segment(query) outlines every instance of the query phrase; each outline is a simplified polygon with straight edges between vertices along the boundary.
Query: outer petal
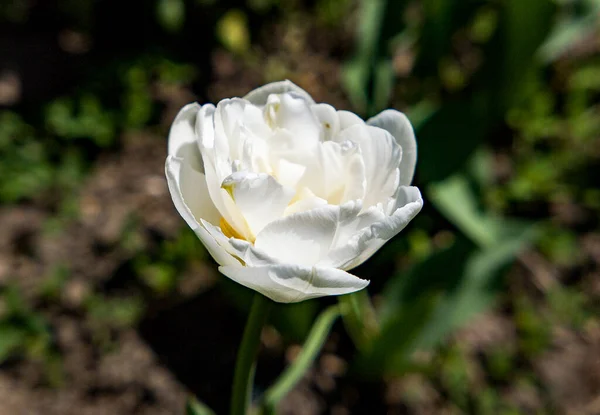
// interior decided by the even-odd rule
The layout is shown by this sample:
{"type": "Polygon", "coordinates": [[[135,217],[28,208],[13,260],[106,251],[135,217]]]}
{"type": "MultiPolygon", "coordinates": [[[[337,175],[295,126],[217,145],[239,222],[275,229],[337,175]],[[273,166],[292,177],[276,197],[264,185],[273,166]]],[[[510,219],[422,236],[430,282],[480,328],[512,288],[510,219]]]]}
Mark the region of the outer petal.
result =
{"type": "Polygon", "coordinates": [[[204,226],[200,226],[194,230],[195,232],[209,253],[215,260],[219,265],[224,266],[241,266],[240,261],[224,249],[217,241],[207,230],[204,226]]]}
{"type": "MultiPolygon", "coordinates": [[[[229,158],[229,149],[228,138],[225,134],[221,113],[226,111],[222,109],[232,103],[233,108],[237,102],[226,100],[216,108],[210,104],[204,105],[200,110],[197,117],[195,126],[198,138],[198,146],[202,156],[208,191],[213,202],[222,217],[239,232],[245,236],[250,236],[245,223],[229,194],[221,188],[222,180],[232,173],[232,167],[229,158]]],[[[232,118],[232,114],[228,114],[228,118],[232,118]]],[[[229,125],[233,130],[236,127],[229,125]]],[[[243,103],[242,99],[236,101],[243,103]]]]}
{"type": "Polygon", "coordinates": [[[166,158],[165,171],[170,192],[175,205],[180,214],[191,228],[195,230],[199,225],[199,220],[204,219],[212,223],[219,223],[220,215],[209,195],[206,179],[205,175],[194,169],[182,159],[171,155],[166,158]]]}
{"type": "Polygon", "coordinates": [[[211,104],[206,104],[200,108],[197,114],[195,126],[195,133],[197,138],[196,143],[201,153],[208,152],[214,157],[215,138],[214,120],[215,106],[211,104]]]}
{"type": "Polygon", "coordinates": [[[355,124],[342,131],[339,136],[341,141],[347,140],[359,145],[363,158],[365,169],[366,187],[363,201],[365,209],[379,203],[387,203],[398,188],[398,169],[402,156],[402,150],[391,134],[381,128],[365,125],[355,124]]]}
{"type": "MultiPolygon", "coordinates": [[[[423,202],[418,188],[414,187],[401,187],[397,195],[397,208],[392,215],[383,217],[381,220],[377,220],[368,227],[364,228],[347,239],[347,243],[343,246],[334,249],[330,252],[327,260],[320,263],[321,265],[334,267],[346,270],[352,269],[365,261],[375,253],[386,242],[405,228],[410,221],[415,217],[422,208],[423,202]]],[[[372,217],[377,218],[378,214],[372,217]]]]}
{"type": "Polygon", "coordinates": [[[402,161],[400,167],[400,184],[407,187],[412,181],[415,169],[417,157],[417,145],[413,128],[410,122],[404,114],[396,110],[388,109],[373,117],[368,120],[367,124],[382,128],[390,133],[395,139],[402,149],[402,161]]]}
{"type": "Polygon", "coordinates": [[[203,163],[196,143],[196,136],[195,127],[197,115],[201,107],[196,103],[190,103],[182,108],[177,115],[170,129],[168,141],[168,154],[182,158],[196,170],[204,173],[203,163]]]}
{"type": "Polygon", "coordinates": [[[219,227],[213,225],[201,219],[201,225],[208,233],[211,238],[215,241],[217,245],[229,255],[237,261],[232,264],[240,267],[240,265],[253,267],[254,266],[262,266],[274,264],[278,262],[266,254],[256,249],[253,244],[245,240],[233,238],[228,238],[219,227]]]}
{"type": "Polygon", "coordinates": [[[347,294],[364,288],[369,284],[368,280],[363,280],[344,271],[332,268],[312,267],[288,264],[278,264],[266,266],[256,267],[220,266],[219,271],[233,280],[247,287],[257,291],[277,302],[292,303],[323,296],[347,294]]]}
{"type": "Polygon", "coordinates": [[[207,218],[216,212],[216,221],[218,222],[218,213],[208,197],[208,192],[203,174],[196,171],[182,162],[182,160],[170,155],[167,160],[165,169],[169,188],[172,198],[177,210],[187,223],[197,235],[212,257],[221,265],[238,265],[241,263],[236,259],[221,246],[217,242],[215,238],[208,233],[202,222],[212,226],[202,218],[201,214],[207,218]],[[190,183],[197,183],[196,192],[189,192],[188,187],[190,183]],[[184,199],[183,193],[190,196],[184,199]],[[187,191],[182,192],[185,187],[187,191]],[[201,195],[207,196],[204,199],[201,195]]]}
{"type": "Polygon", "coordinates": [[[247,94],[244,98],[249,101],[254,105],[263,106],[265,105],[270,94],[283,94],[281,93],[291,92],[305,99],[310,105],[315,103],[310,94],[309,94],[301,88],[288,80],[284,80],[267,84],[256,89],[247,94]]]}

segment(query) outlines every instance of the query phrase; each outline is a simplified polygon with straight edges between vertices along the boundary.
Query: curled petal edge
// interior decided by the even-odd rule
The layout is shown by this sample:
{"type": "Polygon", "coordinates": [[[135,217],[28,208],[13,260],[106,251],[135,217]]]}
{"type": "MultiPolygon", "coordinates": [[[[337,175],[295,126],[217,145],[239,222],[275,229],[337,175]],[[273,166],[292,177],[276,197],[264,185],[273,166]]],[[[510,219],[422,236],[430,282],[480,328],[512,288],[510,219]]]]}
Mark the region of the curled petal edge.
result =
{"type": "Polygon", "coordinates": [[[370,282],[338,269],[321,267],[310,267],[286,264],[275,264],[257,267],[223,266],[219,267],[219,271],[231,279],[266,296],[274,301],[282,303],[293,303],[324,296],[348,294],[365,288],[370,282]]]}
{"type": "Polygon", "coordinates": [[[345,270],[349,270],[358,266],[368,259],[389,240],[403,230],[408,224],[420,211],[423,205],[423,200],[417,187],[410,187],[404,186],[399,189],[398,200],[398,207],[392,215],[386,217],[382,220],[376,222],[350,237],[347,244],[331,252],[328,261],[327,265],[345,270]]]}
{"type": "Polygon", "coordinates": [[[366,123],[369,125],[381,128],[389,132],[395,139],[402,149],[402,160],[400,166],[400,185],[407,186],[411,184],[414,175],[417,157],[417,144],[413,128],[405,114],[396,110],[388,109],[369,119],[366,123]]]}
{"type": "Polygon", "coordinates": [[[201,108],[200,105],[194,102],[186,105],[178,112],[170,128],[168,139],[168,155],[175,156],[184,159],[197,171],[204,172],[202,159],[196,143],[196,132],[195,127],[197,115],[201,108]]]}

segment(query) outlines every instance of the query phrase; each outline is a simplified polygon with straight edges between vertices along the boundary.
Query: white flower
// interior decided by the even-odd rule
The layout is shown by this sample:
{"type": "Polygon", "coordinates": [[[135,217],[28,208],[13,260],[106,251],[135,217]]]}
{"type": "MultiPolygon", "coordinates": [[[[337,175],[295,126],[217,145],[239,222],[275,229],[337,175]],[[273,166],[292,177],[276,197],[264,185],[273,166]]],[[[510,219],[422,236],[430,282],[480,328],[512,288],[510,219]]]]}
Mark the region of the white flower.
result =
{"type": "Polygon", "coordinates": [[[369,282],[346,272],[364,262],[387,241],[401,231],[420,210],[423,202],[419,190],[410,186],[416,162],[416,144],[412,127],[404,114],[394,110],[387,110],[365,122],[349,111],[337,111],[329,105],[315,103],[309,94],[288,80],[266,85],[253,91],[243,98],[226,99],[215,105],[190,103],[179,112],[170,130],[166,171],[170,193],[177,209],[220,266],[219,271],[240,284],[253,289],[278,302],[295,302],[317,297],[350,293],[365,288],[369,282]]]}

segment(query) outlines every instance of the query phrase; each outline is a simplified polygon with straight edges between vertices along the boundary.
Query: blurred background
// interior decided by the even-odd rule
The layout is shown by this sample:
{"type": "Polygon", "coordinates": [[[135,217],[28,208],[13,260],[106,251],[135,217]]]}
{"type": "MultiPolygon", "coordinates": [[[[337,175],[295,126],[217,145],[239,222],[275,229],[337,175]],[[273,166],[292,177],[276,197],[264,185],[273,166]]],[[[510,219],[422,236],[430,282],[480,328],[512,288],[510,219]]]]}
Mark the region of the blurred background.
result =
{"type": "MultiPolygon", "coordinates": [[[[415,127],[420,147],[416,181],[427,203],[418,218],[355,273],[368,280],[383,329],[369,352],[357,352],[338,321],[311,370],[279,407],[281,414],[600,414],[600,107],[600,2],[596,0],[146,0],[0,0],[0,414],[183,414],[187,394],[194,394],[220,414],[227,411],[235,355],[252,293],[217,274],[215,264],[173,207],[163,174],[168,127],[180,107],[190,101],[215,102],[225,97],[240,96],[267,82],[289,78],[321,101],[368,117],[389,106],[406,112],[415,127]]],[[[328,298],[277,308],[263,333],[256,382],[260,394],[295,356],[317,314],[336,299],[328,298]]]]}

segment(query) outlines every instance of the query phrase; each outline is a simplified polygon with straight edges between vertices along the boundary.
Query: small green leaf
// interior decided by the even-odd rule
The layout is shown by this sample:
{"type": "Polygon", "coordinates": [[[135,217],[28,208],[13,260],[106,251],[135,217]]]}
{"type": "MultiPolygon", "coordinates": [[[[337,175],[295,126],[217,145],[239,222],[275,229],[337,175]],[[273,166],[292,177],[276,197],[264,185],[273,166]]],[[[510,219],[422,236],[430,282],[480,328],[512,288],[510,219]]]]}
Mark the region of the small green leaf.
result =
{"type": "Polygon", "coordinates": [[[428,191],[429,198],[440,211],[447,218],[474,242],[481,246],[490,246],[500,239],[499,235],[498,222],[489,217],[479,210],[477,201],[468,181],[464,175],[457,174],[441,182],[429,186],[428,191]]]}
{"type": "Polygon", "coordinates": [[[7,359],[20,348],[23,346],[26,340],[26,335],[25,331],[6,323],[0,323],[0,363],[4,362],[7,359]]]}
{"type": "Polygon", "coordinates": [[[281,399],[285,397],[290,390],[301,380],[304,375],[310,368],[325,342],[334,323],[340,315],[340,308],[337,306],[331,306],[321,313],[313,325],[300,353],[294,362],[289,366],[285,370],[271,387],[265,392],[263,406],[267,412],[273,412],[281,399]]]}
{"type": "Polygon", "coordinates": [[[185,414],[188,415],[216,415],[209,407],[192,396],[190,396],[186,404],[185,414]]]}

